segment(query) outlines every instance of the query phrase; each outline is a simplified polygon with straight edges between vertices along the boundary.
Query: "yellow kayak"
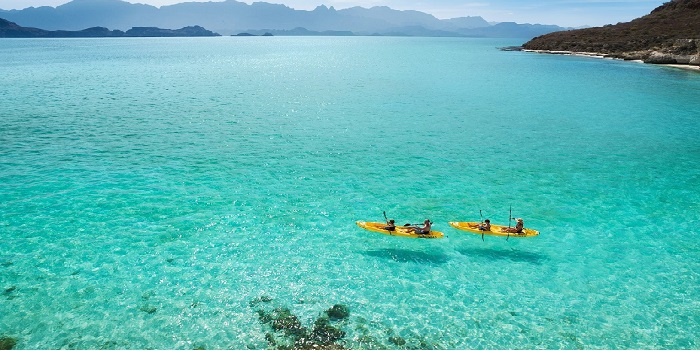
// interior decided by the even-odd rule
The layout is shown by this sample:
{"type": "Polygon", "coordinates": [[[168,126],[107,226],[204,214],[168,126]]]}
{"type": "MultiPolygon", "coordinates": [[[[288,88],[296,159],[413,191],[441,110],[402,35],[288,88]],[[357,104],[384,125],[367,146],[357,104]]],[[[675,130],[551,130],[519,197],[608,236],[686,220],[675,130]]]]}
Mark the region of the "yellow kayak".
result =
{"type": "Polygon", "coordinates": [[[434,239],[439,238],[443,238],[444,234],[441,232],[431,230],[428,234],[417,234],[413,232],[408,231],[409,227],[400,226],[396,226],[396,230],[390,231],[383,228],[387,226],[387,223],[377,222],[373,222],[357,221],[356,224],[360,227],[371,231],[380,233],[388,235],[415,238],[429,238],[434,239]]]}
{"type": "Polygon", "coordinates": [[[532,229],[524,228],[521,233],[512,233],[504,232],[504,229],[510,228],[507,226],[497,225],[491,224],[491,231],[482,231],[478,228],[481,222],[448,222],[451,226],[457,229],[477,234],[497,236],[524,237],[532,237],[540,235],[538,231],[532,229]]]}

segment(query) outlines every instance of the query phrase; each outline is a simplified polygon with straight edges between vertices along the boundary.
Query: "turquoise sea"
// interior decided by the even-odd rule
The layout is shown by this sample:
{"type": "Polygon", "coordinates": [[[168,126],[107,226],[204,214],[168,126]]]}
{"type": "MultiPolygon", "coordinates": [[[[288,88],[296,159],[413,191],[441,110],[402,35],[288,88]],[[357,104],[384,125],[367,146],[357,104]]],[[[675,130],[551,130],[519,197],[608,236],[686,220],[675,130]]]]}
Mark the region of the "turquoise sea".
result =
{"type": "Polygon", "coordinates": [[[222,37],[218,38],[2,39],[0,50],[0,337],[14,338],[17,349],[266,349],[289,346],[292,341],[263,317],[284,307],[308,330],[332,305],[346,306],[350,316],[327,324],[343,333],[334,346],[367,349],[700,349],[700,74],[672,68],[603,59],[498,51],[497,47],[523,44],[518,40],[364,37],[222,37]],[[400,223],[430,220],[447,238],[433,240],[398,238],[362,230],[354,221],[383,221],[383,211],[400,223]],[[450,228],[447,221],[479,221],[481,213],[495,224],[507,224],[511,213],[542,234],[534,238],[482,237],[450,228]]]}

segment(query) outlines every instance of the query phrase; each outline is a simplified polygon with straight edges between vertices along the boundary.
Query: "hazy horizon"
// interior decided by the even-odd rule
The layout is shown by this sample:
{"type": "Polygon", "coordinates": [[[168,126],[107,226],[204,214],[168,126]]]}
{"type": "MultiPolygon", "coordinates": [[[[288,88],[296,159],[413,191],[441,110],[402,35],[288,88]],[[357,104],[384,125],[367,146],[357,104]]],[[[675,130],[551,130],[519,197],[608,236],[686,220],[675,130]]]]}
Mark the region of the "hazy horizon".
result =
{"type": "MultiPolygon", "coordinates": [[[[629,21],[647,14],[652,10],[668,1],[660,0],[629,1],[625,0],[608,1],[604,0],[556,0],[548,1],[514,0],[464,2],[455,0],[437,0],[429,2],[418,1],[384,0],[270,0],[265,2],[283,4],[296,10],[311,10],[321,5],[343,9],[356,6],[366,7],[385,6],[398,10],[414,10],[427,13],[441,19],[472,16],[480,16],[490,22],[509,22],[556,25],[565,27],[598,26],[629,21]]],[[[0,9],[6,10],[23,9],[29,7],[50,6],[55,7],[70,2],[69,0],[3,0],[0,9]]],[[[147,4],[158,7],[185,2],[209,2],[209,0],[130,0],[125,2],[147,4]]],[[[249,0],[244,2],[249,4],[253,2],[249,0]]]]}

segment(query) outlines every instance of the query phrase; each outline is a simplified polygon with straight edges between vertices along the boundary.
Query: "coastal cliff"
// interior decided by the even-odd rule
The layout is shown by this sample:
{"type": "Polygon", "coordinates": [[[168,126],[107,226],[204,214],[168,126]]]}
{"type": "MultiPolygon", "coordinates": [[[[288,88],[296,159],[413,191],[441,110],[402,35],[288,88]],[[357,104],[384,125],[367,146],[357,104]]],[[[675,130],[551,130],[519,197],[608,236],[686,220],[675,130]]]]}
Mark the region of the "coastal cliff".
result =
{"type": "Polygon", "coordinates": [[[522,49],[555,53],[566,53],[570,52],[602,55],[608,57],[630,60],[640,60],[647,63],[662,64],[680,64],[700,66],[700,0],[673,0],[662,5],[655,9],[649,14],[629,22],[592,28],[556,32],[536,37],[523,45],[522,49]]]}

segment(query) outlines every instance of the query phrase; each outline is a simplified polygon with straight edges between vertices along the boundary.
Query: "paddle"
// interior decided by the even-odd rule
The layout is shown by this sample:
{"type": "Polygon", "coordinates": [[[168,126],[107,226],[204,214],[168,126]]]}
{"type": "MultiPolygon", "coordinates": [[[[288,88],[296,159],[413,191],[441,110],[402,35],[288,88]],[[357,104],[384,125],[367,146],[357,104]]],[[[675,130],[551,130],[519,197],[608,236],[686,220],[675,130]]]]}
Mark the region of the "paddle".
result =
{"type": "Polygon", "coordinates": [[[508,233],[506,241],[508,241],[509,240],[511,224],[512,216],[512,204],[510,207],[509,218],[509,222],[508,233]]]}
{"type": "MultiPolygon", "coordinates": [[[[479,226],[481,230],[482,236],[482,241],[486,241],[484,239],[484,231],[482,226],[480,224],[479,226]]],[[[482,211],[480,208],[479,212],[480,211],[481,222],[483,223],[483,218],[482,211]]]]}
{"type": "MultiPolygon", "coordinates": [[[[419,226],[424,224],[425,223],[410,224],[412,223],[407,223],[403,225],[406,226],[419,226]]],[[[430,223],[432,225],[434,224],[431,220],[430,223]]]]}
{"type": "MultiPolygon", "coordinates": [[[[389,221],[388,219],[385,211],[383,211],[383,213],[385,220],[387,224],[388,225],[389,225],[389,221]]],[[[392,232],[392,230],[387,230],[390,232],[392,232]]]]}
{"type": "Polygon", "coordinates": [[[509,226],[508,226],[510,229],[511,225],[511,220],[513,219],[512,216],[512,205],[510,206],[509,219],[509,226]]]}
{"type": "MultiPolygon", "coordinates": [[[[432,230],[431,230],[426,233],[418,233],[414,230],[418,230],[418,226],[424,225],[424,223],[415,224],[407,223],[403,225],[405,226],[403,227],[409,227],[413,228],[415,234],[426,235],[430,234],[432,230]]],[[[429,222],[432,227],[433,223],[433,222],[431,221],[429,222]]],[[[409,228],[409,232],[411,229],[409,228]]]]}

